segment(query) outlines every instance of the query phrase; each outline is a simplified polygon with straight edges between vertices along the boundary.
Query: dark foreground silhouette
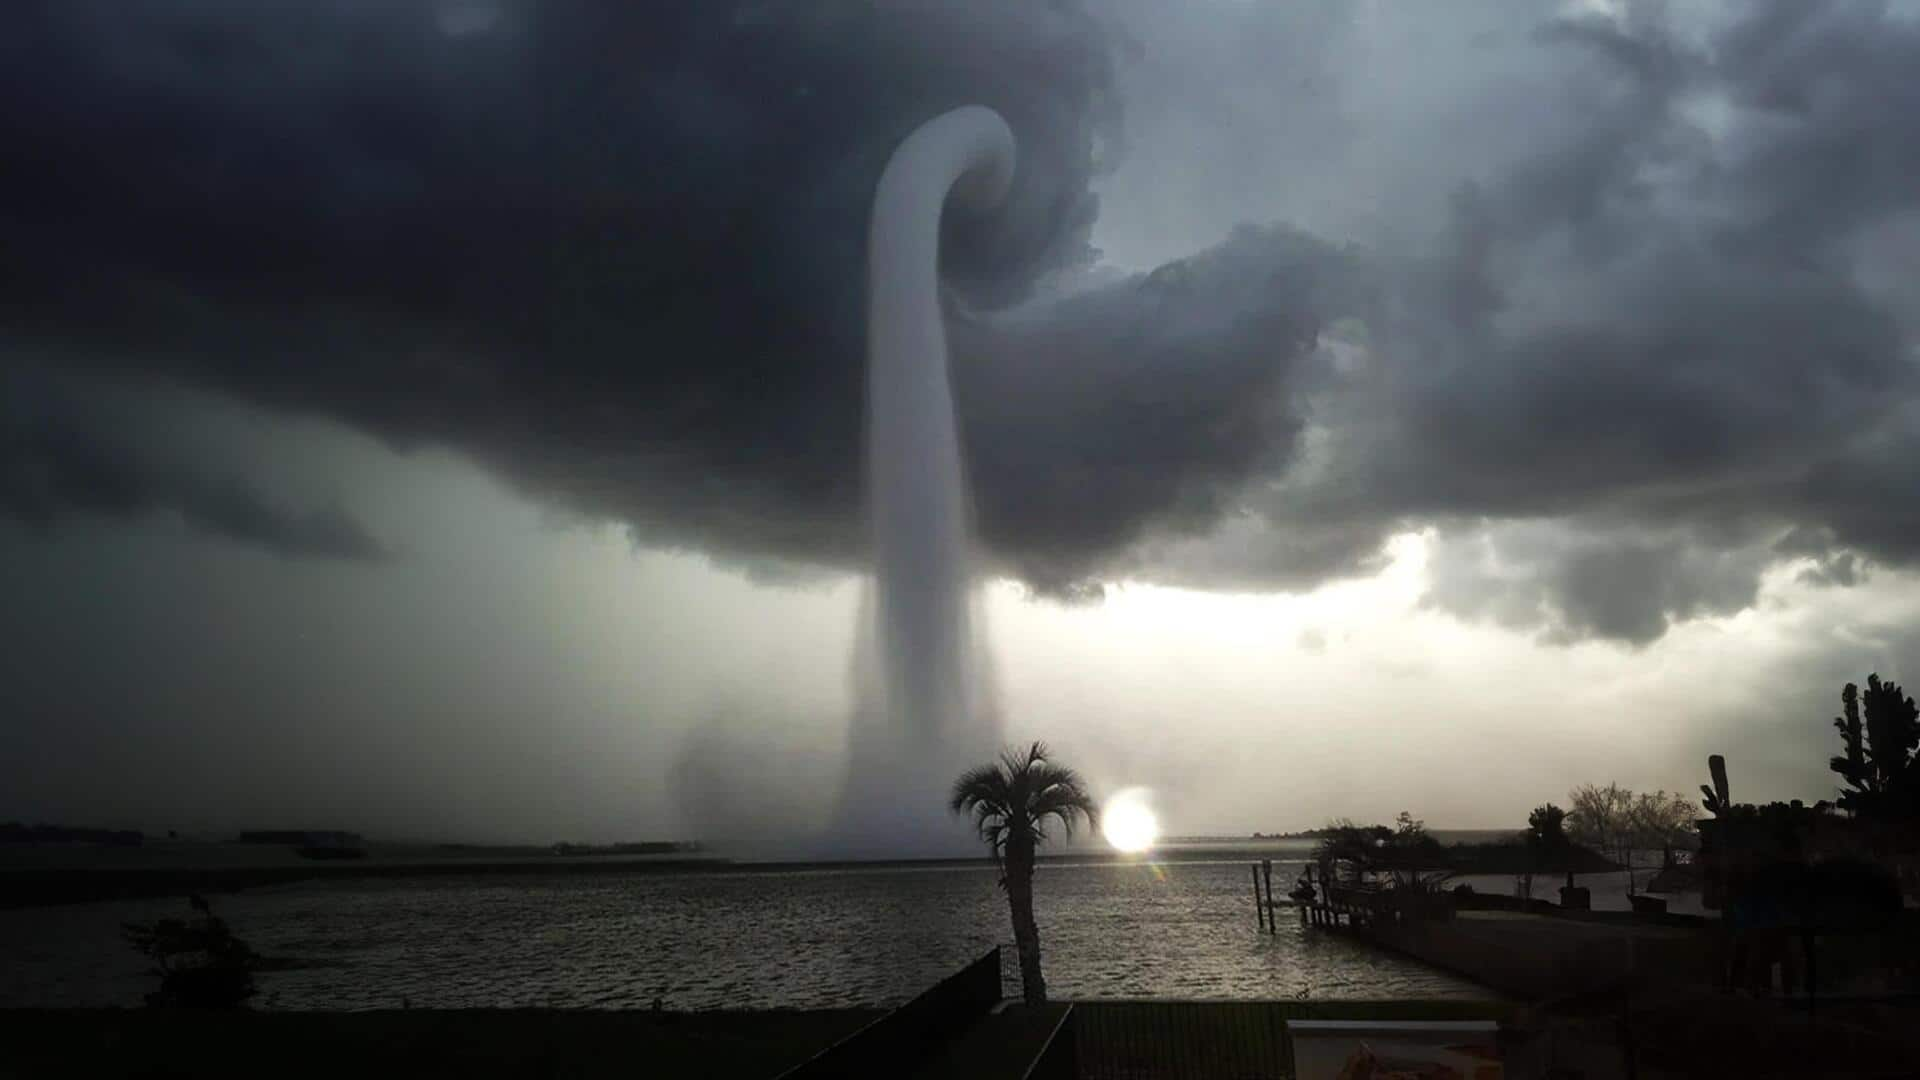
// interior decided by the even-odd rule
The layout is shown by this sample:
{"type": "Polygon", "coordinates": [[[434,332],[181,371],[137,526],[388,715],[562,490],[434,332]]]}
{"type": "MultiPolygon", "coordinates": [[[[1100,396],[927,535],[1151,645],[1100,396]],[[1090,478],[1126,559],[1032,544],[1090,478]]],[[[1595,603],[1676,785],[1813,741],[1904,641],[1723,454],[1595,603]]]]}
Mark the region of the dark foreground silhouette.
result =
{"type": "Polygon", "coordinates": [[[188,1077],[205,1078],[401,1076],[510,1077],[770,1077],[879,1017],[878,1009],[821,1011],[669,1013],[568,1010],[396,1010],[344,1013],[263,1012],[244,1010],[113,1010],[0,1012],[0,1077],[188,1077]]]}
{"type": "Polygon", "coordinates": [[[1077,821],[1083,820],[1090,829],[1097,823],[1098,809],[1076,772],[1049,759],[1044,743],[1034,742],[1024,750],[1007,750],[998,762],[972,768],[956,780],[948,802],[953,813],[968,815],[1002,873],[1000,884],[1008,897],[1026,1004],[1033,1007],[1046,1003],[1039,934],[1033,909],[1033,874],[1038,848],[1048,839],[1048,820],[1055,821],[1070,837],[1077,821]]]}
{"type": "MultiPolygon", "coordinates": [[[[295,1077],[357,1076],[773,1078],[878,1020],[881,1010],[678,1013],[512,1010],[303,1013],[129,1010],[0,1012],[0,1076],[295,1077]]],[[[1815,1018],[1780,1002],[1716,996],[1637,1002],[1624,1011],[1607,1000],[1570,1004],[1552,1012],[1467,1002],[1090,1002],[1073,1004],[1067,1027],[1074,1041],[1075,1075],[1090,1080],[1125,1077],[1290,1076],[1286,1021],[1293,1019],[1499,1019],[1511,1076],[1618,1077],[1910,1077],[1920,1056],[1913,1005],[1838,1002],[1815,1018]]],[[[882,1075],[1019,1079],[1025,1073],[993,1052],[1026,1040],[1018,1005],[1002,1013],[1005,1039],[963,1054],[952,1048],[882,1075]]]]}

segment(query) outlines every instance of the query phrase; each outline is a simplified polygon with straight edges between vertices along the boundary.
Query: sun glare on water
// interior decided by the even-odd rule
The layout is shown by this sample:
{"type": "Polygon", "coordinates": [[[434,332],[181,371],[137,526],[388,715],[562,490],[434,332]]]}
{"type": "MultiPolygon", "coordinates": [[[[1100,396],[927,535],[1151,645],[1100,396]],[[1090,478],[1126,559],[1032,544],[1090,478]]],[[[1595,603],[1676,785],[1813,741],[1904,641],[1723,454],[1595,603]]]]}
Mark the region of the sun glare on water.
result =
{"type": "Polygon", "coordinates": [[[1113,848],[1121,852],[1134,853],[1145,852],[1151,848],[1159,836],[1159,824],[1148,802],[1147,789],[1135,787],[1121,790],[1111,797],[1102,809],[1101,826],[1104,837],[1113,848]]]}

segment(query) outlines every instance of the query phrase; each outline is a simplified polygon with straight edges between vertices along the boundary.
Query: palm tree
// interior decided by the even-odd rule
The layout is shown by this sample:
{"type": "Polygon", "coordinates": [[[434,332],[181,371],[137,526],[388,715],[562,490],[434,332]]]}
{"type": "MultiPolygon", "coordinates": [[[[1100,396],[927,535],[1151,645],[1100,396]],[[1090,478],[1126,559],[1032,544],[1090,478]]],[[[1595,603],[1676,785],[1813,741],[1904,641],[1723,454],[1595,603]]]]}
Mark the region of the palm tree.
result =
{"type": "Polygon", "coordinates": [[[1027,1005],[1044,1004],[1046,999],[1038,931],[1033,912],[1032,880],[1037,846],[1047,839],[1045,823],[1055,817],[1070,837],[1077,819],[1084,818],[1090,829],[1097,820],[1097,807],[1076,772],[1049,760],[1044,744],[1035,742],[1023,752],[1011,750],[1002,753],[1000,761],[971,768],[955,782],[949,802],[952,813],[968,813],[1002,871],[1001,885],[1007,893],[1027,1005]]]}
{"type": "Polygon", "coordinates": [[[1920,816],[1920,723],[1920,709],[1897,683],[1882,683],[1877,675],[1869,675],[1867,690],[1862,694],[1855,684],[1847,683],[1842,694],[1845,716],[1833,721],[1842,734],[1846,757],[1833,757],[1829,766],[1851,785],[1838,798],[1839,807],[1861,817],[1900,820],[1920,816]]]}

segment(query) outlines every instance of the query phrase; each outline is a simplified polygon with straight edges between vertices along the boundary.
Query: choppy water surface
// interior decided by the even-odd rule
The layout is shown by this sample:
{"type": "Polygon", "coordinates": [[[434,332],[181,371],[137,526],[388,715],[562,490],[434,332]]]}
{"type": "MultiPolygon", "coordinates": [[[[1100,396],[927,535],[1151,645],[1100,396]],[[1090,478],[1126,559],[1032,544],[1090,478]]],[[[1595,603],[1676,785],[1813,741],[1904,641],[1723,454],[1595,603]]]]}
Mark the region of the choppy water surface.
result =
{"type": "MultiPolygon", "coordinates": [[[[988,867],[315,882],[215,897],[215,909],[262,954],[320,962],[314,967],[262,974],[260,1004],[301,1009],[546,1006],[644,1008],[658,998],[670,1009],[826,1006],[898,1003],[997,943],[1011,945],[1006,904],[988,867]]],[[[1487,996],[1486,990],[1405,959],[1283,919],[1277,936],[1256,931],[1247,862],[1042,866],[1037,875],[1038,910],[1050,989],[1057,998],[1451,998],[1487,996]]],[[[0,912],[0,1006],[137,1004],[152,982],[139,974],[144,961],[118,939],[121,922],[186,913],[181,901],[138,901],[0,912]]],[[[1275,865],[1275,883],[1291,882],[1298,867],[1275,865]]],[[[1017,968],[1008,949],[1008,993],[1017,993],[1017,968]]]]}

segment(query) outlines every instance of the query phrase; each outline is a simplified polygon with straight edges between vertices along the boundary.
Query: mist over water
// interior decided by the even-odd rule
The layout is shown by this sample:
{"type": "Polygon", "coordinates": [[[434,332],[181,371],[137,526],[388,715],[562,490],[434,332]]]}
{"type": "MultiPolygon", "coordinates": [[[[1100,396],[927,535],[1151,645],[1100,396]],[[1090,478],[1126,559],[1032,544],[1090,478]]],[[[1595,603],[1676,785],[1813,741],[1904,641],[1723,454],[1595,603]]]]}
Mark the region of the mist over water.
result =
{"type": "Polygon", "coordinates": [[[959,770],[990,753],[999,740],[983,684],[970,565],[969,506],[949,372],[938,268],[941,221],[948,200],[969,209],[987,210],[1004,199],[1012,181],[1016,156],[1012,133],[997,113],[970,105],[932,119],[909,136],[892,155],[876,189],[869,234],[867,453],[874,573],[872,600],[862,611],[867,663],[856,661],[856,707],[839,819],[827,846],[841,852],[876,855],[937,853],[967,849],[969,832],[944,809],[944,793],[959,770]]]}

